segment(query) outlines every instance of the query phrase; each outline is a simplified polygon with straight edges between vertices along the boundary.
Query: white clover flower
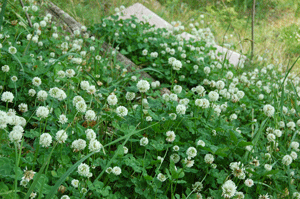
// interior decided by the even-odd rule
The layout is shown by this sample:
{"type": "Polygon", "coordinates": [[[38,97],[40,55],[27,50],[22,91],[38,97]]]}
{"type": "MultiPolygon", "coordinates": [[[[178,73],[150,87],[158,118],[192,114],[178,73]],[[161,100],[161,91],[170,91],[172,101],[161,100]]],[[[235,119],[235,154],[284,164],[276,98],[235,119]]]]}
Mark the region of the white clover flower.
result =
{"type": "Polygon", "coordinates": [[[74,77],[75,73],[76,74],[74,70],[72,69],[67,69],[65,74],[66,74],[67,77],[70,78],[74,77]]]}
{"type": "Polygon", "coordinates": [[[88,129],[85,131],[86,137],[88,140],[92,140],[96,139],[96,132],[95,134],[94,130],[90,129],[88,129]]]}
{"type": "Polygon", "coordinates": [[[163,100],[168,101],[170,100],[170,95],[167,93],[166,93],[162,95],[163,100]]]}
{"type": "Polygon", "coordinates": [[[120,175],[121,173],[121,168],[117,166],[116,166],[112,168],[112,173],[116,175],[120,175]]]}
{"type": "Polygon", "coordinates": [[[216,82],[216,88],[220,90],[221,90],[225,87],[225,83],[221,80],[220,80],[216,82]]]}
{"type": "Polygon", "coordinates": [[[288,166],[289,165],[292,163],[293,159],[290,155],[285,155],[282,160],[282,162],[283,164],[288,166]]]}
{"type": "Polygon", "coordinates": [[[92,86],[89,86],[87,90],[88,94],[95,94],[96,90],[96,87],[94,85],[90,85],[92,86]]]}
{"type": "Polygon", "coordinates": [[[71,198],[67,195],[63,195],[63,197],[62,195],[60,199],[69,199],[71,198]]]}
{"type": "Polygon", "coordinates": [[[266,116],[271,117],[273,116],[275,112],[275,108],[271,105],[270,104],[266,104],[263,108],[263,110],[266,116]]]}
{"type": "Polygon", "coordinates": [[[290,155],[294,161],[295,160],[296,160],[298,155],[297,154],[296,152],[292,151],[290,155]]]}
{"type": "Polygon", "coordinates": [[[179,100],[179,104],[184,104],[182,105],[188,106],[188,104],[190,100],[188,98],[184,98],[184,99],[179,100]]]}
{"type": "Polygon", "coordinates": [[[272,165],[269,164],[265,164],[264,167],[267,171],[271,171],[272,169],[272,165]]]}
{"type": "Polygon", "coordinates": [[[74,178],[71,182],[71,184],[74,188],[78,188],[79,184],[79,180],[75,179],[74,178]]]}
{"type": "Polygon", "coordinates": [[[76,103],[76,107],[75,105],[77,111],[83,113],[85,113],[87,106],[85,102],[86,101],[80,101],[76,103]]]}
{"type": "Polygon", "coordinates": [[[90,175],[90,168],[87,164],[83,163],[81,163],[78,167],[78,171],[77,169],[78,174],[85,177],[89,177],[90,175]]]}
{"type": "Polygon", "coordinates": [[[110,94],[107,98],[108,104],[111,105],[116,105],[118,101],[118,100],[115,94],[111,93],[113,94],[110,94]]]}
{"type": "Polygon", "coordinates": [[[26,179],[22,179],[20,182],[20,185],[24,187],[26,187],[28,185],[28,181],[26,179]]]}
{"type": "Polygon", "coordinates": [[[128,152],[128,148],[125,146],[123,146],[124,154],[127,154],[128,152]]]}
{"type": "Polygon", "coordinates": [[[44,101],[46,100],[48,95],[46,91],[42,90],[40,90],[37,94],[37,98],[38,100],[43,102],[44,101]]]}
{"type": "Polygon", "coordinates": [[[143,93],[147,92],[150,88],[150,85],[148,81],[144,80],[140,80],[137,84],[138,85],[136,85],[139,91],[139,92],[143,93]]]}
{"type": "Polygon", "coordinates": [[[275,142],[276,137],[273,133],[269,133],[267,136],[268,141],[271,142],[275,142]]]}
{"type": "Polygon", "coordinates": [[[89,87],[90,86],[88,81],[82,81],[80,84],[81,89],[83,90],[87,90],[89,87]]]}
{"type": "Polygon", "coordinates": [[[2,65],[2,71],[5,72],[9,72],[10,68],[8,65],[4,65],[3,67],[2,65]]]}
{"type": "Polygon", "coordinates": [[[63,130],[59,130],[56,134],[56,139],[58,142],[59,143],[65,143],[65,142],[68,137],[67,133],[65,133],[67,132],[63,130]]]}
{"type": "Polygon", "coordinates": [[[173,89],[176,94],[177,94],[181,93],[182,89],[183,88],[179,85],[175,85],[173,89]]]}
{"type": "Polygon", "coordinates": [[[9,138],[11,142],[17,142],[15,143],[21,142],[23,135],[22,131],[14,130],[9,133],[9,138]]]}
{"type": "Polygon", "coordinates": [[[73,141],[71,147],[72,149],[73,147],[74,151],[78,151],[83,150],[86,146],[86,141],[82,139],[78,139],[78,140],[73,141]]]}
{"type": "Polygon", "coordinates": [[[293,198],[300,199],[300,193],[298,192],[294,192],[293,194],[293,198]]]}
{"type": "Polygon", "coordinates": [[[180,147],[178,145],[174,145],[176,146],[173,146],[173,150],[175,151],[179,151],[180,147]]]}
{"type": "Polygon", "coordinates": [[[292,143],[291,141],[290,147],[296,151],[299,151],[298,147],[299,149],[299,142],[297,142],[293,141],[292,143]]]}
{"type": "Polygon", "coordinates": [[[117,106],[116,113],[119,115],[117,116],[124,117],[128,114],[128,112],[127,108],[123,106],[119,106],[118,108],[117,106]]]}
{"type": "Polygon", "coordinates": [[[184,115],[186,111],[186,106],[181,104],[180,104],[176,106],[176,112],[177,114],[181,114],[184,115]]]}
{"type": "Polygon", "coordinates": [[[86,102],[85,101],[81,96],[75,96],[73,99],[73,106],[77,106],[75,105],[80,101],[86,102]]]}
{"type": "Polygon", "coordinates": [[[264,95],[263,94],[259,94],[258,98],[259,100],[263,100],[264,99],[264,95]]]}
{"type": "Polygon", "coordinates": [[[167,179],[166,176],[161,173],[160,172],[157,176],[157,179],[162,182],[163,182],[167,179]]]}
{"type": "Polygon", "coordinates": [[[19,79],[15,76],[12,76],[11,79],[14,83],[15,82],[19,79]]]}
{"type": "Polygon", "coordinates": [[[199,140],[197,143],[197,146],[199,146],[199,145],[203,147],[205,147],[205,142],[203,140],[199,140]]]}
{"type": "Polygon", "coordinates": [[[96,113],[92,110],[88,110],[87,112],[86,110],[85,117],[87,121],[92,121],[96,119],[96,113]]]}
{"type": "Polygon", "coordinates": [[[227,180],[222,186],[222,196],[226,198],[231,198],[235,195],[237,188],[235,184],[232,180],[227,180]]]}
{"type": "Polygon", "coordinates": [[[175,164],[179,162],[180,160],[180,156],[178,154],[174,153],[170,156],[170,160],[173,160],[175,164]]]}
{"type": "Polygon", "coordinates": [[[205,68],[204,66],[204,72],[207,76],[211,71],[210,67],[206,66],[205,68]]]}
{"type": "Polygon", "coordinates": [[[152,121],[152,117],[151,116],[147,116],[146,119],[147,123],[148,122],[152,121]]]}
{"type": "Polygon", "coordinates": [[[98,140],[94,139],[92,139],[89,144],[89,151],[92,152],[99,152],[103,146],[98,140]]]}
{"type": "Polygon", "coordinates": [[[148,52],[147,48],[146,50],[145,48],[142,52],[142,55],[146,56],[148,52]]]}
{"type": "Polygon", "coordinates": [[[6,91],[4,92],[3,92],[1,97],[1,101],[5,102],[9,102],[12,103],[12,102],[14,98],[14,97],[13,93],[9,92],[10,91],[6,91]]]}
{"type": "Polygon", "coordinates": [[[0,129],[3,129],[7,127],[7,123],[9,123],[9,119],[11,119],[11,117],[7,115],[7,113],[3,111],[0,110],[0,129]]]}
{"type": "Polygon", "coordinates": [[[252,179],[246,179],[245,182],[244,182],[247,187],[251,187],[255,184],[254,183],[252,179]]]}
{"type": "Polygon", "coordinates": [[[211,101],[217,101],[219,98],[219,94],[216,92],[214,91],[210,91],[212,92],[209,92],[208,96],[211,101]]]}
{"type": "Polygon", "coordinates": [[[189,159],[195,157],[197,155],[197,151],[196,148],[192,147],[189,147],[186,152],[186,154],[187,154],[189,159]]]}
{"type": "Polygon", "coordinates": [[[147,137],[143,137],[142,139],[141,137],[140,144],[142,146],[146,146],[149,142],[148,138],[147,137]]]}
{"type": "Polygon", "coordinates": [[[289,121],[286,125],[289,129],[294,130],[295,130],[296,125],[292,120],[290,123],[289,121]]]}
{"type": "Polygon", "coordinates": [[[60,78],[64,78],[65,76],[65,72],[62,70],[61,70],[57,72],[58,77],[60,78]]]}
{"type": "Polygon", "coordinates": [[[59,116],[59,121],[58,122],[62,124],[66,124],[68,121],[68,117],[67,119],[66,115],[63,114],[59,116]]]}
{"type": "Polygon", "coordinates": [[[40,140],[39,144],[43,147],[48,147],[50,146],[52,142],[52,138],[50,134],[48,133],[44,133],[40,136],[40,140]]]}
{"type": "Polygon", "coordinates": [[[134,99],[135,97],[135,93],[131,92],[127,92],[125,98],[126,96],[126,100],[130,101],[134,99]]]}
{"type": "Polygon", "coordinates": [[[187,166],[185,167],[191,168],[194,164],[194,160],[192,160],[185,158],[183,161],[183,163],[187,166]]]}
{"type": "Polygon", "coordinates": [[[38,77],[34,77],[32,80],[32,84],[35,86],[40,86],[42,82],[40,78],[38,77]]]}
{"type": "Polygon", "coordinates": [[[49,109],[48,108],[43,106],[39,106],[37,110],[36,109],[36,113],[37,117],[44,119],[44,118],[48,117],[49,113],[49,109]]]}
{"type": "Polygon", "coordinates": [[[178,71],[182,68],[182,64],[180,60],[176,60],[176,59],[172,62],[173,70],[177,70],[178,71]]]}
{"type": "Polygon", "coordinates": [[[276,129],[275,131],[274,129],[274,133],[277,137],[281,137],[282,135],[282,131],[278,129],[276,129]]]}
{"type": "Polygon", "coordinates": [[[175,131],[167,131],[166,133],[167,139],[166,137],[166,141],[171,142],[173,142],[174,141],[176,136],[174,132],[175,131]]]}
{"type": "Polygon", "coordinates": [[[206,154],[204,158],[204,161],[209,164],[212,164],[214,160],[214,156],[211,154],[206,154]]]}
{"type": "Polygon", "coordinates": [[[17,49],[15,47],[11,46],[10,46],[8,50],[10,54],[14,55],[15,54],[17,53],[17,49]]]}
{"type": "Polygon", "coordinates": [[[230,114],[230,119],[231,121],[237,119],[237,115],[236,114],[232,114],[231,116],[230,114]]]}
{"type": "Polygon", "coordinates": [[[172,93],[172,94],[169,95],[170,100],[173,101],[177,101],[178,99],[178,98],[177,94],[172,93]]]}
{"type": "Polygon", "coordinates": [[[28,105],[24,103],[20,103],[22,104],[19,104],[18,109],[19,107],[19,111],[23,113],[28,111],[28,105]]]}

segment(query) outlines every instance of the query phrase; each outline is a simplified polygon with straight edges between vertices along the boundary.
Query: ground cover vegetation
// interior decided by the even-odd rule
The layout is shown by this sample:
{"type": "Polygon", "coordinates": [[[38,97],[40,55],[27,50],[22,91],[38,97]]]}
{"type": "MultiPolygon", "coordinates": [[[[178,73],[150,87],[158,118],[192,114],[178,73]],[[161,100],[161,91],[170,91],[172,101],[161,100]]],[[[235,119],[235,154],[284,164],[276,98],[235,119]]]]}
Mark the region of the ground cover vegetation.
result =
{"type": "MultiPolygon", "coordinates": [[[[114,8],[123,5],[127,7],[137,3],[141,3],[167,21],[180,21],[185,27],[185,31],[189,32],[193,29],[188,24],[198,22],[203,29],[209,27],[214,35],[217,44],[226,47],[242,54],[251,55],[251,24],[252,0],[161,0],[158,1],[154,0],[104,0],[100,1],[92,0],[87,1],[81,0],[65,0],[67,1],[52,0],[58,5],[78,21],[88,26],[100,22],[102,16],[108,16],[114,13],[114,8]]],[[[299,54],[299,42],[300,8],[298,0],[256,0],[255,24],[254,27],[255,43],[254,54],[259,62],[278,64],[282,64],[286,65],[291,59],[296,59],[299,54]]],[[[299,63],[296,63],[296,67],[293,69],[298,71],[299,63]]]]}
{"type": "Polygon", "coordinates": [[[4,198],[177,198],[300,198],[299,187],[299,106],[300,78],[290,71],[296,63],[285,66],[266,64],[246,70],[247,59],[235,66],[220,58],[213,47],[215,40],[209,28],[201,28],[196,22],[192,33],[195,39],[185,40],[179,35],[184,28],[179,21],[173,22],[175,28],[157,29],[135,18],[119,20],[123,6],[116,8],[114,17],[104,18],[96,24],[87,28],[83,26],[71,35],[34,1],[25,1],[25,9],[9,0],[3,12],[4,19],[0,36],[1,68],[0,140],[1,144],[0,171],[0,196],[4,198]],[[116,50],[124,54],[144,69],[130,70],[116,59],[116,50]],[[106,41],[117,49],[104,53],[101,46],[106,41]],[[140,77],[140,70],[149,72],[155,80],[140,77]],[[25,16],[25,11],[30,15],[33,28],[29,26],[25,16]],[[168,88],[170,92],[161,92],[161,88],[168,88]]]}

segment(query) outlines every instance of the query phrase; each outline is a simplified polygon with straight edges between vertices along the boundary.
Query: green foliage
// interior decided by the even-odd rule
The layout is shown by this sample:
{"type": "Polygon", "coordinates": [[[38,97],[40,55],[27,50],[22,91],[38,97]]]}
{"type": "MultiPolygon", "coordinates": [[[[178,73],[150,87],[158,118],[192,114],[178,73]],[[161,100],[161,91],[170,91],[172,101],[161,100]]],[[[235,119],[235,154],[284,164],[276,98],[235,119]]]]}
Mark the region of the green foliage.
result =
{"type": "MultiPolygon", "coordinates": [[[[296,195],[299,184],[299,124],[299,103],[300,79],[291,72],[297,60],[283,74],[280,66],[262,65],[252,70],[245,70],[243,61],[235,66],[219,58],[215,51],[213,35],[209,28],[199,28],[196,24],[192,34],[195,39],[185,40],[179,36],[183,30],[182,24],[175,22],[173,29],[157,29],[134,18],[119,21],[117,16],[101,19],[101,23],[90,27],[93,38],[82,28],[81,34],[71,35],[47,16],[34,12],[34,6],[27,4],[35,28],[9,22],[23,17],[20,7],[9,4],[1,37],[0,61],[1,65],[0,78],[1,91],[0,114],[0,196],[4,198],[112,198],[197,198],[220,197],[237,198],[239,193],[247,198],[257,198],[269,195],[279,198],[287,197],[287,189],[290,195],[296,195]],[[116,48],[139,66],[130,70],[116,59],[116,51],[104,52],[101,46],[105,41],[116,48]],[[155,80],[141,77],[140,71],[150,73],[155,80]],[[163,88],[169,88],[170,94],[161,94],[163,88]],[[226,186],[230,186],[232,191],[226,192],[226,186]]],[[[221,14],[236,13],[232,7],[221,14]]],[[[227,1],[240,6],[241,1],[227,1]]],[[[247,9],[248,1],[243,1],[247,9]]],[[[174,7],[181,2],[176,0],[174,7]]]]}

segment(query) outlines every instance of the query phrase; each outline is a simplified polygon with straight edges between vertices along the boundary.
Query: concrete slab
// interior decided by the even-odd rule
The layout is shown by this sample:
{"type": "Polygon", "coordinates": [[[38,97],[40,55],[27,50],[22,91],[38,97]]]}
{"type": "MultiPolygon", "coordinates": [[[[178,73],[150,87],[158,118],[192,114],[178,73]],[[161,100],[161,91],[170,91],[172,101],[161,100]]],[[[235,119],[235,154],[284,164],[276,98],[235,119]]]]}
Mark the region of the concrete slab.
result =
{"type": "MultiPolygon", "coordinates": [[[[120,16],[120,19],[125,19],[130,18],[132,14],[133,15],[137,17],[140,21],[149,22],[149,24],[154,25],[158,28],[172,28],[172,25],[160,17],[149,9],[143,5],[139,3],[136,3],[131,6],[126,8],[123,12],[124,16],[120,16]]],[[[220,51],[222,54],[221,59],[223,59],[226,57],[229,61],[229,63],[234,64],[232,65],[237,66],[239,62],[241,56],[240,54],[223,47],[216,45],[214,46],[218,49],[216,51],[217,55],[220,51]]],[[[184,31],[181,35],[184,39],[188,40],[191,38],[195,38],[195,36],[185,32],[184,31]]]]}
{"type": "Polygon", "coordinates": [[[122,19],[126,19],[131,17],[131,15],[137,16],[136,17],[140,20],[145,22],[149,22],[149,24],[154,25],[159,28],[163,28],[172,27],[172,25],[160,17],[149,9],[143,5],[139,3],[136,3],[131,6],[126,8],[123,12],[124,16],[121,16],[118,18],[122,19]]]}

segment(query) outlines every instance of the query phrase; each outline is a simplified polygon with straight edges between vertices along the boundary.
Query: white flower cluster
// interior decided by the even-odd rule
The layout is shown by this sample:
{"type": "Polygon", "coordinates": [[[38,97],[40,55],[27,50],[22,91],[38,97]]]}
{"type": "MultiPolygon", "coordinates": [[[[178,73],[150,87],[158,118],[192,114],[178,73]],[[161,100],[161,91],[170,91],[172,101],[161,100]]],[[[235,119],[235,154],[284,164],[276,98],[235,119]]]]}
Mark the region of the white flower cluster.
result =
{"type": "Polygon", "coordinates": [[[135,93],[133,92],[127,92],[125,97],[126,99],[126,100],[130,101],[134,99],[135,97],[135,93]]]}
{"type": "Polygon", "coordinates": [[[143,137],[142,139],[141,137],[140,144],[142,146],[146,146],[149,142],[148,138],[147,137],[143,137]]]}
{"type": "Polygon", "coordinates": [[[231,171],[232,169],[232,174],[236,177],[238,177],[240,179],[245,179],[246,175],[245,173],[245,169],[242,163],[240,162],[232,162],[231,164],[230,162],[230,166],[229,164],[231,171]]]}
{"type": "Polygon", "coordinates": [[[82,139],[77,139],[79,140],[74,140],[72,143],[71,148],[75,149],[73,150],[75,151],[79,151],[84,150],[84,149],[86,146],[86,141],[82,139]]]}
{"type": "Polygon", "coordinates": [[[84,177],[92,177],[92,173],[90,172],[90,168],[87,164],[83,163],[81,163],[78,167],[78,171],[77,169],[78,174],[84,177]]]}
{"type": "Polygon", "coordinates": [[[92,121],[96,119],[96,113],[92,110],[88,110],[87,112],[86,110],[85,117],[87,121],[92,121]]]}
{"type": "Polygon", "coordinates": [[[202,99],[196,99],[195,101],[195,105],[199,107],[204,108],[204,109],[209,108],[210,104],[209,100],[208,100],[204,98],[202,99]]]}
{"type": "Polygon", "coordinates": [[[36,113],[37,117],[42,118],[42,119],[47,118],[50,112],[48,108],[44,106],[39,106],[37,110],[36,109],[36,113]]]}
{"type": "Polygon", "coordinates": [[[176,106],[176,113],[182,115],[184,115],[186,111],[186,106],[182,104],[180,104],[176,106]]]}
{"type": "Polygon", "coordinates": [[[147,92],[150,88],[150,85],[148,81],[146,80],[141,80],[136,84],[138,85],[136,85],[139,91],[139,92],[143,93],[147,92]]]}
{"type": "Polygon", "coordinates": [[[166,176],[161,173],[160,172],[157,176],[157,179],[162,182],[163,182],[167,179],[166,176]]]}
{"type": "Polygon", "coordinates": [[[237,190],[237,186],[235,184],[232,180],[227,180],[222,186],[222,196],[226,198],[232,198],[235,194],[237,190]]]}
{"type": "Polygon", "coordinates": [[[118,108],[117,106],[116,113],[119,115],[117,116],[124,117],[128,114],[128,112],[127,108],[123,106],[119,106],[118,108]]]}
{"type": "Polygon", "coordinates": [[[50,96],[59,100],[59,101],[64,100],[67,96],[63,90],[56,87],[52,88],[49,90],[49,92],[50,96]]]}
{"type": "Polygon", "coordinates": [[[263,110],[266,116],[271,117],[273,116],[275,112],[275,108],[271,105],[270,104],[266,104],[263,108],[263,110]]]}
{"type": "Polygon", "coordinates": [[[23,135],[24,130],[23,127],[22,127],[19,125],[15,126],[14,126],[12,131],[9,134],[9,138],[11,142],[13,142],[17,143],[21,142],[23,135]]]}
{"type": "Polygon", "coordinates": [[[173,142],[174,141],[176,136],[174,132],[175,131],[167,131],[166,133],[167,139],[166,137],[166,141],[171,142],[173,142]]]}
{"type": "Polygon", "coordinates": [[[172,57],[168,59],[168,63],[173,67],[173,70],[177,70],[178,71],[182,68],[182,64],[181,61],[176,59],[177,58],[172,57]]]}
{"type": "Polygon", "coordinates": [[[214,160],[214,156],[211,154],[206,154],[204,158],[204,161],[209,164],[212,164],[214,160]]]}
{"type": "Polygon", "coordinates": [[[58,142],[59,143],[65,143],[65,142],[68,137],[67,133],[65,133],[67,132],[63,130],[59,130],[56,134],[56,139],[58,142]]]}
{"type": "Polygon", "coordinates": [[[9,102],[12,103],[12,102],[14,98],[14,97],[13,93],[9,92],[10,91],[6,91],[4,92],[3,92],[1,97],[1,101],[5,102],[9,102]]]}
{"type": "Polygon", "coordinates": [[[52,141],[52,136],[48,133],[44,133],[40,136],[40,140],[39,144],[43,147],[49,147],[51,145],[52,141]]]}
{"type": "Polygon", "coordinates": [[[107,97],[107,101],[109,105],[116,105],[118,101],[118,100],[115,94],[113,93],[112,93],[107,97]]]}

